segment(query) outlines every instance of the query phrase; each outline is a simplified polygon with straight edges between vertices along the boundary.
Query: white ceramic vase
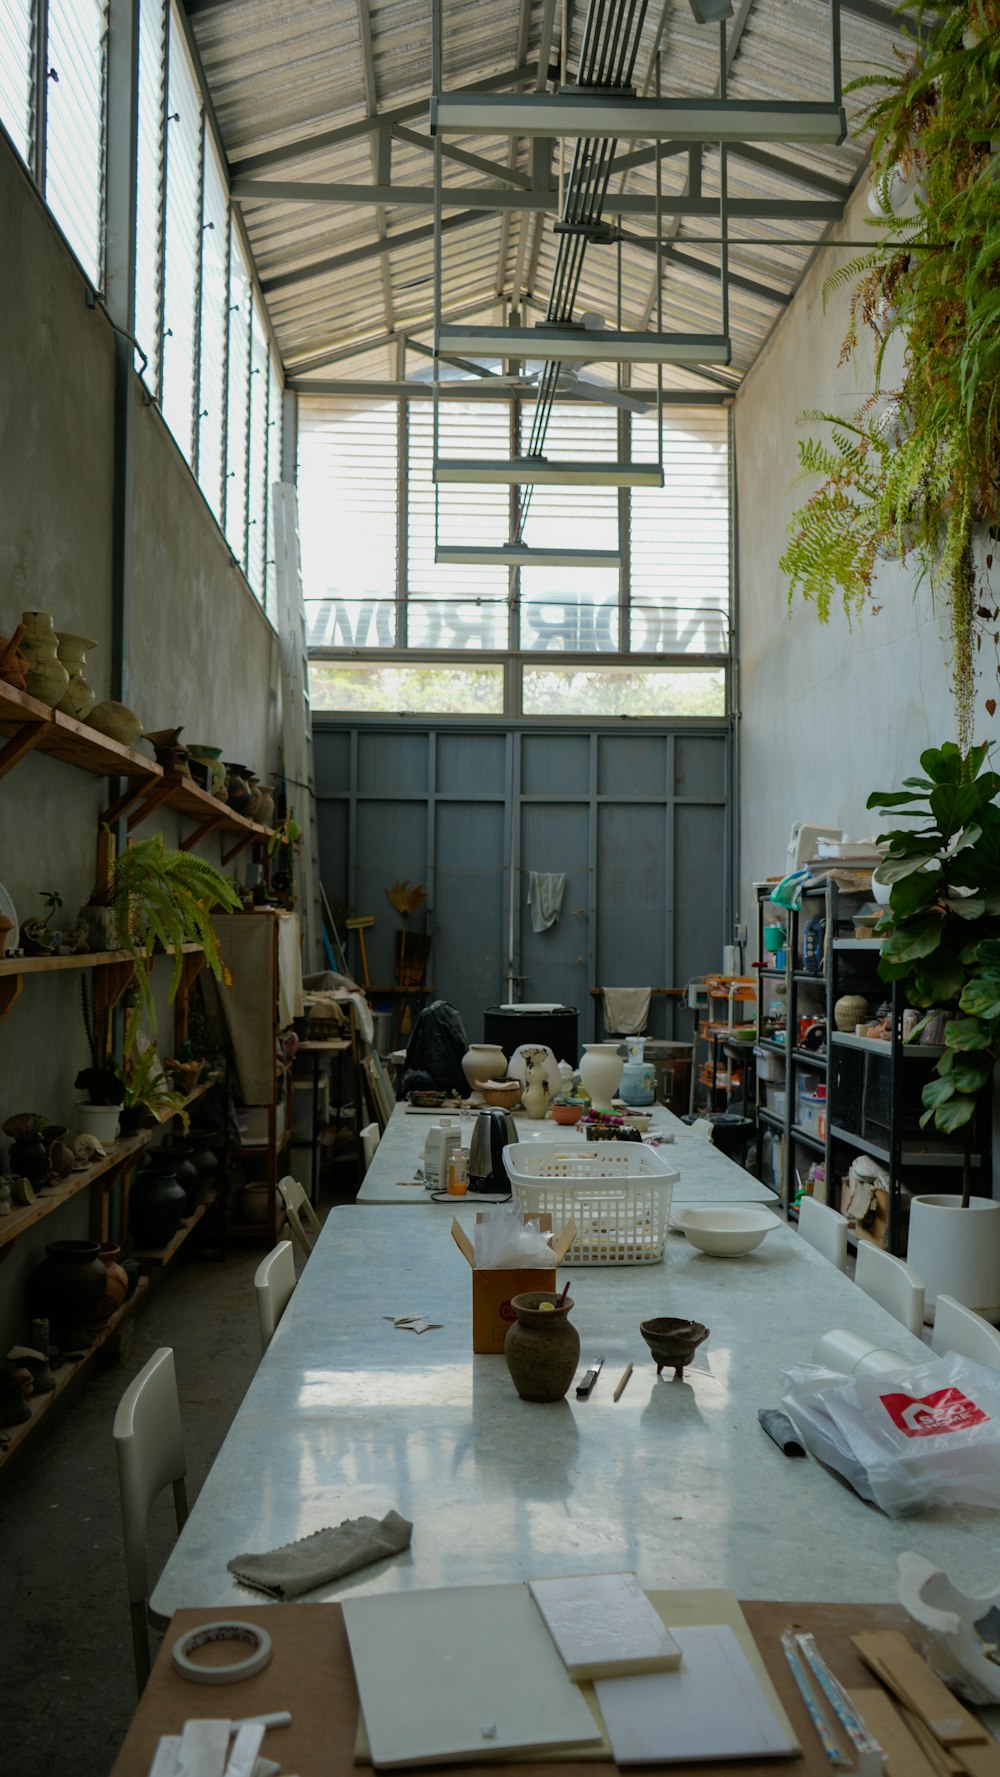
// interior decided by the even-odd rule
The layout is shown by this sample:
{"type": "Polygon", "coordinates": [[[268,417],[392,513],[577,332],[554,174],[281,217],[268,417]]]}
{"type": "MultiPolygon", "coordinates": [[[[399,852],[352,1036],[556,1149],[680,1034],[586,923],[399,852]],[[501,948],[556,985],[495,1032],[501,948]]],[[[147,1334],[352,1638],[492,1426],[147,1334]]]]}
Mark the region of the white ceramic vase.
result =
{"type": "Polygon", "coordinates": [[[497,1045],[481,1042],[471,1044],[462,1059],[462,1067],[471,1092],[474,1088],[479,1081],[501,1081],[507,1076],[507,1060],[503,1050],[497,1045]]]}
{"type": "Polygon", "coordinates": [[[937,1294],[947,1294],[992,1321],[1000,1320],[1000,1200],[973,1196],[967,1209],[962,1210],[960,1194],[930,1194],[913,1197],[910,1208],[907,1260],[925,1282],[925,1321],[933,1322],[937,1294]]]}
{"type": "Polygon", "coordinates": [[[618,1045],[614,1043],[585,1044],[579,1067],[580,1078],[595,1108],[609,1109],[616,1091],[621,1081],[625,1062],[618,1052],[618,1045]]]}

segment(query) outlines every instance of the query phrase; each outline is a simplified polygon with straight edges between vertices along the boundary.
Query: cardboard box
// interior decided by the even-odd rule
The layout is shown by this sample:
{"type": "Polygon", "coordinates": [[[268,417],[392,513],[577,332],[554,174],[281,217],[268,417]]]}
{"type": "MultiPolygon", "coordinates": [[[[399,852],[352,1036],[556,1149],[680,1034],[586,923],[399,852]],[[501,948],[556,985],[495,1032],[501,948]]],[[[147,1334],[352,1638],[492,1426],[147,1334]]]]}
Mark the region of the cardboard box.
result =
{"type": "MultiPolygon", "coordinates": [[[[556,1269],[576,1237],[576,1226],[571,1218],[552,1242],[554,1263],[552,1268],[482,1270],[475,1267],[473,1241],[457,1219],[453,1219],[451,1231],[453,1238],[472,1270],[472,1342],[474,1354],[502,1354],[507,1331],[517,1318],[510,1304],[512,1296],[529,1292],[551,1292],[556,1290],[556,1269]]],[[[543,1232],[551,1232],[551,1216],[543,1213],[536,1217],[543,1232]]]]}

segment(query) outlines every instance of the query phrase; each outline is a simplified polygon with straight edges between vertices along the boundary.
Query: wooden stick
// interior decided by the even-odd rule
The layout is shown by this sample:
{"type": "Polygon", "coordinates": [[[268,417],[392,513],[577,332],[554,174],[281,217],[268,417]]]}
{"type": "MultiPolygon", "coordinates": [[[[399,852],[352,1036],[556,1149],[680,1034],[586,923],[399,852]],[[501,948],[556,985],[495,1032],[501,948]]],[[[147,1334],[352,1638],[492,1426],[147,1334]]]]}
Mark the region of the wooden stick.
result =
{"type": "Polygon", "coordinates": [[[613,1402],[617,1402],[627,1386],[633,1371],[633,1364],[630,1362],[623,1373],[615,1389],[613,1396],[613,1402]]]}

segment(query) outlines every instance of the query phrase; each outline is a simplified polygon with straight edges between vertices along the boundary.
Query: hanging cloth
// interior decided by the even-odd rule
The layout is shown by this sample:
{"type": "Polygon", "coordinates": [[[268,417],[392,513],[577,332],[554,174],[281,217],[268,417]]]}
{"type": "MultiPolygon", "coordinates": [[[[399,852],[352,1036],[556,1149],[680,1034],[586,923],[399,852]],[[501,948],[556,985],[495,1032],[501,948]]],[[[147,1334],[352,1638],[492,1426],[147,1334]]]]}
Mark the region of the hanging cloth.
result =
{"type": "Polygon", "coordinates": [[[539,933],[549,928],[559,919],[565,887],[565,872],[533,872],[529,873],[528,905],[531,909],[532,931],[539,933]]]}

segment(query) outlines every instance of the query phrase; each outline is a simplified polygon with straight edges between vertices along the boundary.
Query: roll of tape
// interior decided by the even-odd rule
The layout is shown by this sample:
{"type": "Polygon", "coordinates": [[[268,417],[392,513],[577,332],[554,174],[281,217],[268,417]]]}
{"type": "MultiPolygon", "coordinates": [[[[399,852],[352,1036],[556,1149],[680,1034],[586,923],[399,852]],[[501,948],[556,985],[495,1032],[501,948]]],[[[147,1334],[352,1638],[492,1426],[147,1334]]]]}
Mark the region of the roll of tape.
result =
{"type": "Polygon", "coordinates": [[[226,1620],[207,1624],[178,1638],[172,1649],[172,1660],[175,1670],[188,1680],[203,1684],[224,1684],[249,1678],[262,1670],[270,1661],[272,1649],[270,1638],[266,1631],[250,1623],[226,1620]],[[241,1642],[251,1650],[244,1658],[223,1666],[205,1666],[189,1657],[212,1642],[241,1642]]]}

